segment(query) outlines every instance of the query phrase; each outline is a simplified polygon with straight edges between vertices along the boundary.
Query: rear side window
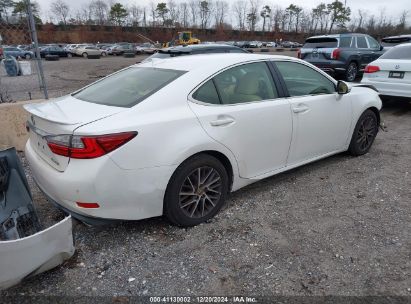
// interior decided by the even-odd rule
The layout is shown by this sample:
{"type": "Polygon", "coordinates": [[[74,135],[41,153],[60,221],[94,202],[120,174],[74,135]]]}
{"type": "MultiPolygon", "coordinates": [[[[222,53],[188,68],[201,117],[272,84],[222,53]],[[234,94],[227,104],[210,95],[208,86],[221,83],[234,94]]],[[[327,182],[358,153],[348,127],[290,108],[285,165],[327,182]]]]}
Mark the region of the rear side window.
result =
{"type": "Polygon", "coordinates": [[[370,48],[376,49],[380,47],[379,43],[373,38],[371,37],[367,37],[367,38],[370,48]]]}
{"type": "Polygon", "coordinates": [[[404,46],[395,47],[389,50],[380,57],[382,59],[411,59],[411,44],[404,46]]]}
{"type": "Polygon", "coordinates": [[[341,37],[340,40],[339,47],[344,48],[350,48],[351,46],[352,37],[341,37]]]}
{"type": "Polygon", "coordinates": [[[324,76],[318,72],[311,68],[302,64],[293,62],[275,62],[283,78],[290,96],[303,96],[308,95],[331,94],[336,92],[334,83],[324,76]]]}
{"type": "Polygon", "coordinates": [[[154,68],[130,67],[101,80],[81,90],[77,93],[72,95],[76,98],[88,102],[110,106],[125,107],[132,107],[170,83],[185,73],[185,71],[154,68]]]}
{"type": "Polygon", "coordinates": [[[322,38],[311,38],[307,39],[303,47],[306,48],[334,48],[338,46],[338,41],[336,38],[324,37],[322,38]]]}
{"type": "Polygon", "coordinates": [[[214,77],[214,82],[218,91],[222,104],[235,104],[268,100],[274,99],[278,97],[277,91],[267,64],[264,62],[254,63],[246,64],[234,67],[223,72],[214,77]]]}
{"type": "Polygon", "coordinates": [[[199,101],[212,104],[220,104],[219,96],[212,80],[209,80],[203,85],[193,94],[193,98],[199,101]]]}
{"type": "Polygon", "coordinates": [[[366,40],[364,36],[359,36],[355,39],[357,39],[357,47],[360,48],[368,48],[368,46],[366,40]]]}

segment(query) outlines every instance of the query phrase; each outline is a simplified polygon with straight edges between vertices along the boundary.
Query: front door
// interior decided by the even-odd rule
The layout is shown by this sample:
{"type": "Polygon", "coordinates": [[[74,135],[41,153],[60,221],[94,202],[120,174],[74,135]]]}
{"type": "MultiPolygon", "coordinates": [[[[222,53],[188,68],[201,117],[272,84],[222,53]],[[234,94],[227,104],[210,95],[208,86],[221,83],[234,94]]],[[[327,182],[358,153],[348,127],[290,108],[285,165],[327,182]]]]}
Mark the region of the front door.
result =
{"type": "Polygon", "coordinates": [[[293,62],[282,61],[275,63],[281,75],[288,90],[293,119],[293,137],[288,161],[288,165],[292,165],[306,161],[342,149],[346,143],[351,121],[351,101],[349,95],[340,95],[336,93],[335,84],[328,78],[312,68],[304,64],[293,62]]]}

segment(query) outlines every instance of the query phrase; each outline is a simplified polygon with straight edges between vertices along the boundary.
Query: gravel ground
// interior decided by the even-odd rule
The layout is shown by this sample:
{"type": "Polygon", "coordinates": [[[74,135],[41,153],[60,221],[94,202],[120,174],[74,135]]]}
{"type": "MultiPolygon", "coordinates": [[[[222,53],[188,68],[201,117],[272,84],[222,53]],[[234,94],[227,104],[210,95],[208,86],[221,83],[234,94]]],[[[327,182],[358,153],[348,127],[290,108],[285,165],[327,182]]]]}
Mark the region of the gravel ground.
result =
{"type": "MultiPolygon", "coordinates": [[[[92,228],[76,222],[74,228],[76,252],[73,258],[55,269],[30,279],[4,292],[2,296],[25,295],[73,296],[77,295],[98,296],[161,295],[339,295],[350,296],[388,295],[411,296],[411,104],[391,102],[382,111],[389,132],[380,132],[368,155],[354,158],[343,153],[261,181],[232,194],[221,212],[208,223],[187,229],[170,226],[166,220],[158,218],[135,222],[127,222],[108,227],[92,228]]],[[[48,224],[62,215],[47,203],[29,178],[41,219],[48,224]]]]}
{"type": "MultiPolygon", "coordinates": [[[[121,56],[114,56],[102,57],[98,60],[79,57],[67,58],[62,58],[58,61],[42,61],[49,97],[58,97],[72,92],[86,85],[120,69],[142,61],[148,55],[140,55],[133,58],[125,58],[121,56]]],[[[4,69],[0,67],[0,93],[6,93],[15,101],[44,98],[43,92],[39,90],[39,83],[35,61],[31,61],[33,75],[27,76],[11,77],[7,77],[4,69]],[[29,91],[31,95],[30,99],[29,91]]],[[[285,51],[280,53],[271,53],[290,56],[295,56],[297,52],[285,51]]]]}

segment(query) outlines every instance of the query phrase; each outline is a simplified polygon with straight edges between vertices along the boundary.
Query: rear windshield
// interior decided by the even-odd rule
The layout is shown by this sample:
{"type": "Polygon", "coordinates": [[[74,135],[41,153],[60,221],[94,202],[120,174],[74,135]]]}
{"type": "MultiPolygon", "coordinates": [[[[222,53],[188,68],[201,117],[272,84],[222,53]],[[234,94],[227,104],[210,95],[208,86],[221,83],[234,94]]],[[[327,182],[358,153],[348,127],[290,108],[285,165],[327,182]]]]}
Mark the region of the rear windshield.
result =
{"type": "Polygon", "coordinates": [[[379,58],[384,59],[411,59],[411,44],[410,44],[406,46],[393,47],[395,48],[390,49],[379,58]]]}
{"type": "Polygon", "coordinates": [[[130,67],[101,80],[72,95],[76,98],[85,101],[98,104],[121,107],[131,107],[137,104],[156,92],[182,75],[186,71],[154,68],[130,67]]]}
{"type": "Polygon", "coordinates": [[[336,38],[332,38],[326,37],[328,38],[310,38],[306,40],[304,45],[303,48],[333,48],[337,47],[338,44],[338,40],[336,38]]]}

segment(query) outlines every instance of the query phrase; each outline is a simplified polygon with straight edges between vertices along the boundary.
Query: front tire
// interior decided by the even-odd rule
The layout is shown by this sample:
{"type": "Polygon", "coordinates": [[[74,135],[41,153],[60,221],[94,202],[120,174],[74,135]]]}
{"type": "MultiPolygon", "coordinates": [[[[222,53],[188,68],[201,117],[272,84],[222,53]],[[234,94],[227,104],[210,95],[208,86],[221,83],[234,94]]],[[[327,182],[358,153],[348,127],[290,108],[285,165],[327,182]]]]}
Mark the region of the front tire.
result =
{"type": "Polygon", "coordinates": [[[364,155],[368,152],[372,145],[378,132],[378,120],[376,115],[373,111],[368,109],[361,115],[358,121],[354,130],[348,151],[351,155],[356,156],[364,155]]]}
{"type": "Polygon", "coordinates": [[[85,58],[88,58],[88,54],[85,52],[83,54],[82,52],[82,56],[85,58]]]}
{"type": "Polygon", "coordinates": [[[205,154],[199,154],[187,160],[178,167],[171,178],[167,188],[164,200],[164,215],[174,224],[180,226],[194,226],[206,221],[214,216],[222,207],[226,198],[229,188],[229,178],[226,169],[219,160],[212,156],[205,154]]]}
{"type": "Polygon", "coordinates": [[[25,58],[26,60],[30,60],[32,56],[29,54],[25,54],[25,58]]]}
{"type": "Polygon", "coordinates": [[[358,67],[356,63],[355,62],[351,62],[348,67],[345,74],[345,80],[351,82],[355,81],[356,78],[358,73],[358,67]]]}

